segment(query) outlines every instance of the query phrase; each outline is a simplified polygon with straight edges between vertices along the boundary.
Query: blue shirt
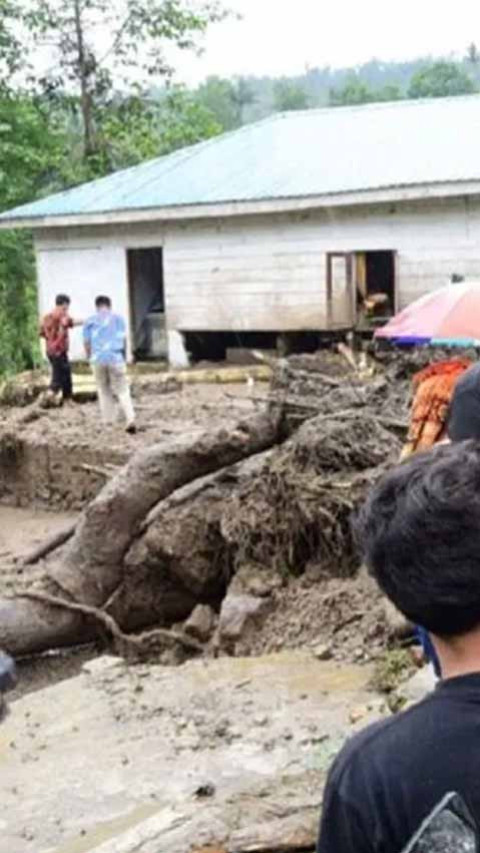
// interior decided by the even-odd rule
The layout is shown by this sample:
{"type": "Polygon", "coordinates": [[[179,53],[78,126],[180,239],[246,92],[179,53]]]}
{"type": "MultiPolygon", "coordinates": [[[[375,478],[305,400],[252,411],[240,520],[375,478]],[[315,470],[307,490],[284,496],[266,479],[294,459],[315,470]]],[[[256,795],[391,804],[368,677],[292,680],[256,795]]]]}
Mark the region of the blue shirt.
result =
{"type": "Polygon", "coordinates": [[[126,326],[122,317],[109,311],[99,310],[96,314],[87,319],[83,328],[84,343],[90,347],[92,363],[103,364],[119,364],[125,362],[126,334],[126,326]]]}

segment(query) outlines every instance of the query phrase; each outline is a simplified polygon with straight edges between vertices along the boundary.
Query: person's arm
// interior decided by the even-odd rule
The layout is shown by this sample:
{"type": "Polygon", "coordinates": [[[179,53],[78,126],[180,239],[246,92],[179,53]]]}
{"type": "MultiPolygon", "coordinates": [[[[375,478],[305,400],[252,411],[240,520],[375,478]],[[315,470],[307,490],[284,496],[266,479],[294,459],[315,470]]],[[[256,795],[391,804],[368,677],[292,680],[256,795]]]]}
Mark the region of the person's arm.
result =
{"type": "Polygon", "coordinates": [[[121,316],[117,316],[117,335],[120,342],[121,339],[121,350],[123,358],[126,362],[127,352],[127,338],[126,325],[124,320],[121,316]]]}

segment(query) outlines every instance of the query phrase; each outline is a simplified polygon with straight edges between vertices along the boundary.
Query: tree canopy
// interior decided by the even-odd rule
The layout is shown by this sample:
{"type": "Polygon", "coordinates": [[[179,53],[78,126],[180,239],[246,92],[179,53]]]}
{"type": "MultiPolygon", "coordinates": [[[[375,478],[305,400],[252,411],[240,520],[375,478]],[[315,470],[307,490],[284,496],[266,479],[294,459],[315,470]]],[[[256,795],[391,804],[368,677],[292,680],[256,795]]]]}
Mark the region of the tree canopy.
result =
{"type": "Polygon", "coordinates": [[[439,61],[419,70],[412,78],[408,90],[408,98],[425,98],[454,96],[473,93],[477,90],[474,82],[466,71],[453,62],[439,61]]]}

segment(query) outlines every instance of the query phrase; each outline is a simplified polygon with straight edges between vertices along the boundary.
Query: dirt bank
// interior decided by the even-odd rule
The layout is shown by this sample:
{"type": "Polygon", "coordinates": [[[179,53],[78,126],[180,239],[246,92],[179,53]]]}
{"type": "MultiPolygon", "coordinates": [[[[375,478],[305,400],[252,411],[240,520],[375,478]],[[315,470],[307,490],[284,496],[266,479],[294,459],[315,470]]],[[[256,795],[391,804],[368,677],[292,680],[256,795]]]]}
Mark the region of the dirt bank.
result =
{"type": "Polygon", "coordinates": [[[194,428],[210,426],[213,430],[232,418],[232,412],[245,413],[254,410],[256,397],[264,386],[231,385],[204,385],[186,386],[167,394],[154,374],[151,381],[138,389],[135,399],[138,424],[138,435],[128,436],[120,423],[113,428],[101,425],[96,402],[73,404],[60,409],[40,410],[31,422],[17,423],[27,415],[24,407],[4,407],[0,409],[0,432],[3,436],[0,446],[0,502],[19,506],[35,506],[63,511],[80,509],[97,494],[108,476],[141,447],[148,447],[172,435],[180,435],[194,428]]]}

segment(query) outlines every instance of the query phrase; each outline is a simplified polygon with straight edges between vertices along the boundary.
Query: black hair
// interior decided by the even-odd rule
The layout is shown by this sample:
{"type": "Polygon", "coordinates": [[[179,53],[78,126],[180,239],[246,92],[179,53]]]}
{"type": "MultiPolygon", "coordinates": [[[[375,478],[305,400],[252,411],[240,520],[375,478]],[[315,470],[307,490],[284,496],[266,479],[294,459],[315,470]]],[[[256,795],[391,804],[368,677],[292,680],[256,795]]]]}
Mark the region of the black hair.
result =
{"type": "Polygon", "coordinates": [[[111,308],[112,302],[111,304],[111,300],[108,296],[102,295],[100,295],[96,297],[95,301],[95,305],[97,309],[103,307],[111,308]]]}
{"type": "Polygon", "coordinates": [[[480,625],[480,443],[471,440],[435,448],[415,456],[393,469],[374,487],[354,521],[354,532],[367,566],[386,595],[408,619],[441,637],[463,635],[480,625]]]}
{"type": "Polygon", "coordinates": [[[69,306],[71,301],[69,296],[65,294],[58,294],[55,299],[55,305],[59,307],[65,305],[69,306]]]}

